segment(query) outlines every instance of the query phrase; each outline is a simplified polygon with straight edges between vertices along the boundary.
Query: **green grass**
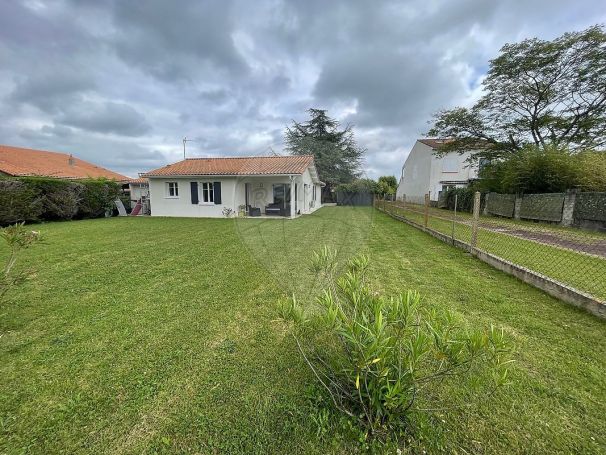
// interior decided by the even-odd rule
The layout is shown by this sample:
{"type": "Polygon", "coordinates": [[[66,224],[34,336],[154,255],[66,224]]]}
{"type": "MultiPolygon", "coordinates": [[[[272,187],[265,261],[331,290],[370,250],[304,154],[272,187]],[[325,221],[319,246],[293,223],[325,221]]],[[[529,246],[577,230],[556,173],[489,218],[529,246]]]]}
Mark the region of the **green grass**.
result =
{"type": "Polygon", "coordinates": [[[363,250],[372,257],[370,277],[375,288],[392,294],[410,288],[420,290],[427,304],[450,308],[468,325],[503,325],[516,345],[516,362],[511,371],[512,384],[488,400],[474,393],[467,382],[445,383],[441,391],[452,400],[452,408],[422,421],[420,446],[431,452],[484,453],[602,453],[606,448],[603,420],[606,407],[606,323],[548,296],[411,227],[372,210],[335,207],[293,220],[118,218],[37,225],[48,241],[26,252],[21,261],[37,269],[37,277],[14,293],[0,311],[0,453],[350,453],[358,448],[334,418],[328,436],[318,439],[312,417],[315,408],[306,397],[313,379],[275,313],[273,303],[280,295],[295,292],[308,302],[318,290],[307,265],[310,252],[326,243],[338,249],[341,259],[363,250]]]}
{"type": "MultiPolygon", "coordinates": [[[[478,248],[556,280],[592,295],[599,299],[606,301],[606,258],[598,257],[580,253],[571,250],[520,238],[510,235],[500,233],[479,227],[477,243],[478,248]]],[[[453,231],[452,221],[434,216],[430,216],[428,220],[428,227],[452,237],[453,231]]],[[[471,225],[456,222],[453,237],[466,243],[470,243],[471,237],[471,225]]],[[[424,213],[414,210],[398,207],[395,213],[402,215],[419,224],[424,224],[424,213]]],[[[547,232],[556,232],[555,229],[547,232]]],[[[434,209],[433,214],[439,209],[434,209]]],[[[486,218],[481,218],[484,223],[486,218]]],[[[569,239],[572,234],[568,233],[569,239]]]]}

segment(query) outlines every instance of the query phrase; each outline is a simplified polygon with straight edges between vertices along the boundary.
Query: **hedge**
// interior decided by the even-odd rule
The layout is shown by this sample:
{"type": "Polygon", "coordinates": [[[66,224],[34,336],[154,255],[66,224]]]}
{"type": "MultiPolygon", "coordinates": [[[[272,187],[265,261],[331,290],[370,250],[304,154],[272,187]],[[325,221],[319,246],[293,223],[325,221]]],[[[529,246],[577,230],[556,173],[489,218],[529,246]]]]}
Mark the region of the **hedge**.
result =
{"type": "MultiPolygon", "coordinates": [[[[454,189],[449,189],[442,193],[442,202],[447,209],[454,210],[455,206],[455,198],[457,203],[457,211],[473,212],[474,197],[476,190],[472,188],[452,188],[454,189]]],[[[481,211],[485,201],[485,194],[481,194],[481,211]]]]}
{"type": "Polygon", "coordinates": [[[92,218],[104,216],[107,210],[112,208],[113,201],[120,196],[121,189],[119,184],[114,181],[103,179],[94,179],[73,181],[49,178],[33,177],[24,177],[14,178],[10,177],[0,179],[0,225],[6,225],[17,222],[30,222],[92,218]]]}

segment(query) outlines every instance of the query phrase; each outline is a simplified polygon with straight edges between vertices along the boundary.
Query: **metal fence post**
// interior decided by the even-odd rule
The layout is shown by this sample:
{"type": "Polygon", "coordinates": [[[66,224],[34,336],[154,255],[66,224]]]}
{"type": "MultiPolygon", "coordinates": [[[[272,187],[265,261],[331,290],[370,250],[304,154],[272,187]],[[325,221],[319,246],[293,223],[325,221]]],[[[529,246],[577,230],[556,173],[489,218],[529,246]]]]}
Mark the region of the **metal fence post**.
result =
{"type": "Polygon", "coordinates": [[[480,198],[481,194],[477,191],[474,195],[473,214],[472,226],[471,247],[472,249],[476,249],[477,241],[478,225],[480,209],[480,198]]]}
{"type": "Polygon", "coordinates": [[[429,200],[430,196],[429,193],[426,193],[425,195],[425,199],[424,218],[424,227],[427,228],[428,226],[429,206],[429,200]]]}

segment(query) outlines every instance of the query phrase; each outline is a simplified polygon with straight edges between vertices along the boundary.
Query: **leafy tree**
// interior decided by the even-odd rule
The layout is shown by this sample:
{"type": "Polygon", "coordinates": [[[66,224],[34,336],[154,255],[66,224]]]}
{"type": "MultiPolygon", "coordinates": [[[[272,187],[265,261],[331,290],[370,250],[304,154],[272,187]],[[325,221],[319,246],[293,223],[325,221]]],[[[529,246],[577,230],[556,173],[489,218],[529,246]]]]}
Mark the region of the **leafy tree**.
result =
{"type": "Polygon", "coordinates": [[[543,147],[527,145],[515,154],[482,167],[478,184],[482,190],[506,193],[539,193],[560,192],[576,188],[586,191],[606,191],[606,153],[585,151],[577,153],[572,152],[567,148],[550,145],[543,147]]]}
{"type": "Polygon", "coordinates": [[[337,190],[348,192],[369,192],[375,194],[379,194],[379,187],[376,181],[369,179],[356,179],[350,183],[344,183],[337,186],[337,190]]]}
{"type": "Polygon", "coordinates": [[[507,44],[502,48],[498,57],[491,61],[487,76],[482,83],[485,94],[472,108],[459,107],[437,113],[429,134],[433,136],[454,138],[442,147],[438,154],[454,151],[477,150],[473,158],[501,157],[520,150],[528,143],[543,147],[549,144],[568,147],[572,150],[585,149],[598,149],[606,145],[606,34],[600,24],[579,32],[567,33],[551,41],[542,40],[535,38],[512,44],[507,44]]]}
{"type": "Polygon", "coordinates": [[[293,155],[314,155],[316,165],[320,179],[326,183],[324,190],[324,199],[328,196],[336,185],[350,182],[359,176],[361,163],[365,150],[357,145],[351,124],[344,129],[339,129],[339,122],[329,117],[324,109],[308,109],[310,120],[300,123],[293,121],[292,125],[286,128],[285,135],[286,150],[293,155]]]}
{"type": "Polygon", "coordinates": [[[388,195],[392,195],[396,194],[398,184],[396,178],[393,176],[381,176],[378,180],[378,194],[383,196],[388,195]]]}

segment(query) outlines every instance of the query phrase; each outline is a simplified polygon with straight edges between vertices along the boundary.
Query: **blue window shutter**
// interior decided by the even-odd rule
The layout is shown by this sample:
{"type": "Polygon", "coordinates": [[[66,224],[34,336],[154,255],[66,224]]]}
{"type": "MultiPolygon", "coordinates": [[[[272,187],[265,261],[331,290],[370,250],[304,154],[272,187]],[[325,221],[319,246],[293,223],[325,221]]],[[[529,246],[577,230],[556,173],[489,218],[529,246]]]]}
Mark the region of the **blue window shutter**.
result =
{"type": "Polygon", "coordinates": [[[221,182],[215,182],[213,183],[214,197],[214,204],[218,205],[222,203],[221,196],[221,182]]]}
{"type": "Polygon", "coordinates": [[[192,204],[197,204],[199,203],[198,192],[198,182],[190,182],[191,194],[191,200],[192,204]]]}

